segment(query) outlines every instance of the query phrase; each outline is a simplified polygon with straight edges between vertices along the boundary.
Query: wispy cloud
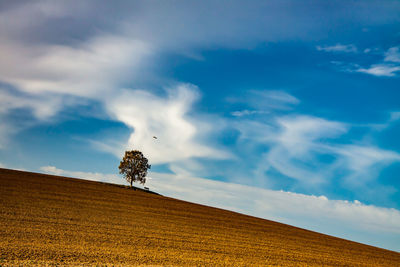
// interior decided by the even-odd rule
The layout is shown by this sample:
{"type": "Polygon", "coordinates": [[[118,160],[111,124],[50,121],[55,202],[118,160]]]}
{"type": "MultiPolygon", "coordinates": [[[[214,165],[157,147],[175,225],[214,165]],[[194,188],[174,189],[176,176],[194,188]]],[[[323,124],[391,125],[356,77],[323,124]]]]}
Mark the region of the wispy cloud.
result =
{"type": "Polygon", "coordinates": [[[231,114],[236,117],[241,117],[250,115],[263,114],[268,114],[274,111],[284,111],[292,109],[296,105],[301,101],[294,96],[284,91],[280,90],[248,90],[245,96],[241,97],[230,97],[226,99],[230,103],[235,104],[239,103],[250,108],[245,109],[232,111],[231,114]]]}
{"type": "Polygon", "coordinates": [[[399,47],[393,47],[389,49],[388,50],[385,54],[385,56],[384,61],[400,63],[400,52],[399,47]]]}
{"type": "Polygon", "coordinates": [[[394,122],[400,120],[400,111],[394,111],[390,113],[390,117],[389,122],[394,122]]]}
{"type": "Polygon", "coordinates": [[[360,68],[355,71],[368,74],[376,76],[381,76],[392,77],[397,75],[397,74],[400,70],[400,66],[395,65],[391,64],[374,64],[367,68],[360,68]]]}
{"type": "Polygon", "coordinates": [[[34,119],[45,121],[51,119],[55,115],[63,108],[73,106],[82,105],[86,103],[85,99],[74,97],[70,95],[61,95],[56,93],[38,94],[31,92],[21,92],[17,90],[13,89],[7,88],[0,86],[0,114],[4,115],[17,110],[23,110],[30,113],[34,119]]]}
{"type": "MultiPolygon", "coordinates": [[[[11,136],[16,133],[18,129],[16,129],[16,127],[10,123],[6,124],[7,123],[0,123],[0,149],[4,149],[7,148],[8,141],[10,137],[11,136]]],[[[0,120],[1,118],[4,122],[5,121],[3,116],[0,115],[0,120]]]]}
{"type": "MultiPolygon", "coordinates": [[[[371,205],[366,205],[357,200],[353,202],[338,200],[330,200],[324,196],[319,196],[300,194],[289,192],[264,189],[237,184],[216,181],[195,177],[185,174],[170,174],[150,172],[150,178],[146,184],[150,189],[162,194],[184,200],[235,211],[300,227],[320,232],[399,251],[400,247],[397,240],[400,236],[400,214],[399,210],[379,207],[371,205]]],[[[45,166],[40,169],[47,173],[122,184],[123,178],[112,174],[90,173],[64,170],[51,166],[45,166]]]]}
{"type": "Polygon", "coordinates": [[[251,110],[246,109],[242,110],[231,112],[231,115],[236,117],[240,117],[252,115],[259,114],[267,114],[270,112],[268,111],[252,110],[251,110]]]}
{"type": "Polygon", "coordinates": [[[258,101],[254,101],[253,106],[256,102],[257,104],[255,105],[264,105],[272,109],[288,109],[290,106],[298,104],[300,102],[297,98],[290,94],[284,91],[273,90],[269,90],[259,91],[253,90],[249,92],[252,94],[252,101],[254,96],[256,99],[257,97],[258,101]]]}
{"type": "Polygon", "coordinates": [[[330,52],[334,52],[339,53],[337,52],[344,53],[357,53],[358,51],[357,47],[353,44],[344,45],[342,44],[335,44],[337,45],[329,46],[316,46],[316,49],[319,51],[330,52]]]}
{"type": "Polygon", "coordinates": [[[322,187],[328,185],[341,186],[352,189],[359,198],[370,199],[371,195],[367,186],[373,184],[378,187],[379,183],[376,180],[381,169],[394,162],[400,162],[400,153],[388,150],[384,150],[369,144],[355,144],[338,142],[338,140],[352,128],[351,124],[326,120],[322,118],[300,115],[288,115],[282,116],[276,115],[274,120],[267,123],[257,123],[246,120],[235,123],[235,127],[241,132],[240,145],[250,147],[254,144],[265,145],[269,147],[267,151],[263,153],[254,172],[255,176],[278,184],[282,175],[290,178],[296,181],[292,187],[294,189],[317,191],[322,187]],[[361,188],[364,193],[358,193],[361,188]],[[280,173],[277,177],[276,172],[280,173]]]}
{"type": "Polygon", "coordinates": [[[343,134],[347,131],[347,127],[344,123],[330,121],[319,118],[306,116],[285,116],[287,117],[277,118],[278,123],[277,127],[278,129],[274,137],[272,146],[269,152],[266,153],[263,163],[284,175],[297,180],[302,184],[308,186],[313,185],[313,186],[328,182],[332,175],[327,167],[332,164],[324,164],[318,160],[318,156],[332,153],[326,149],[324,144],[327,140],[336,138],[343,134]]]}
{"type": "Polygon", "coordinates": [[[84,42],[77,46],[55,45],[48,44],[39,46],[29,46],[17,43],[0,42],[0,48],[4,53],[0,54],[0,80],[10,84],[24,92],[38,95],[46,93],[68,95],[101,99],[107,96],[126,75],[133,75],[141,59],[150,53],[149,45],[141,41],[129,39],[122,36],[105,35],[95,37],[84,42]]]}

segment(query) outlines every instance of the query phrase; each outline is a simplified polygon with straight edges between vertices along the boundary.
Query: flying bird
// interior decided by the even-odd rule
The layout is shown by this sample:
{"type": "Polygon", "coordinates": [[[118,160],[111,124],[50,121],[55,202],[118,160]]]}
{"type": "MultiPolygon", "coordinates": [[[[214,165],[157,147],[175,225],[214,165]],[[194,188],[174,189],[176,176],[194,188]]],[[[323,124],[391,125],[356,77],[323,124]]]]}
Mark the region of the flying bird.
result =
{"type": "Polygon", "coordinates": [[[155,136],[153,136],[154,139],[159,139],[155,136]]]}

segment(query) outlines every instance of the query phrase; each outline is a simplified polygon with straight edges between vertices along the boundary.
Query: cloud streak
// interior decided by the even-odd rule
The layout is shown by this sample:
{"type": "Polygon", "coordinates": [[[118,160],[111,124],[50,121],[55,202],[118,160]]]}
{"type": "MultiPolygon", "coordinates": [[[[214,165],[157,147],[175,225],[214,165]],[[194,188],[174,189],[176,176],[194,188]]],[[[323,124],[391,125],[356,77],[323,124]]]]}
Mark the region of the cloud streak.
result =
{"type": "Polygon", "coordinates": [[[236,117],[240,117],[252,115],[263,115],[271,113],[275,111],[285,111],[293,109],[296,105],[300,103],[300,100],[284,91],[280,90],[249,90],[244,97],[239,98],[235,97],[231,97],[227,98],[227,101],[232,104],[243,104],[249,107],[247,109],[232,111],[231,115],[236,117]]]}
{"type": "Polygon", "coordinates": [[[357,53],[358,51],[357,47],[356,46],[352,44],[345,45],[339,44],[337,44],[333,46],[318,46],[316,47],[318,51],[330,52],[341,53],[357,53]]]}

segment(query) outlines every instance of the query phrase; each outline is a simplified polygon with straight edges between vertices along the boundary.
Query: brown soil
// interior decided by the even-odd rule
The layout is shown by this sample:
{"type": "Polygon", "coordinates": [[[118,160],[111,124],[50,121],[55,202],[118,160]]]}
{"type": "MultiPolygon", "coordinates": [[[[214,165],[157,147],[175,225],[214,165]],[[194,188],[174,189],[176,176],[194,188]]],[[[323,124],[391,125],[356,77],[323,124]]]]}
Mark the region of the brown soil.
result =
{"type": "Polygon", "coordinates": [[[246,265],[315,266],[400,266],[400,253],[394,252],[313,232],[271,221],[219,209],[186,202],[141,191],[136,191],[120,186],[69,178],[9,170],[0,168],[0,266],[27,265],[169,265],[212,266],[217,265],[240,266],[246,265]]]}

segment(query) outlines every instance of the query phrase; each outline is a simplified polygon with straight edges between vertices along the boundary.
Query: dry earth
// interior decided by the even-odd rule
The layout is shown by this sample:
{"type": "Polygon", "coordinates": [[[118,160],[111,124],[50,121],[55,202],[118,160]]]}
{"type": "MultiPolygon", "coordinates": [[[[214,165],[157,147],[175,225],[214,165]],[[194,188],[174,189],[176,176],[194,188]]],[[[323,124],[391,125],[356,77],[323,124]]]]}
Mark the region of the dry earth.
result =
{"type": "Polygon", "coordinates": [[[69,178],[9,170],[0,168],[0,266],[29,265],[122,265],[183,265],[198,266],[222,265],[235,266],[249,265],[264,266],[269,265],[292,266],[400,266],[400,253],[394,252],[333,237],[266,220],[219,209],[208,207],[114,185],[69,178]]]}

